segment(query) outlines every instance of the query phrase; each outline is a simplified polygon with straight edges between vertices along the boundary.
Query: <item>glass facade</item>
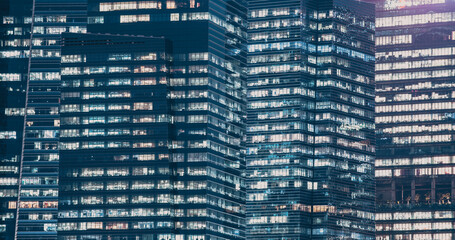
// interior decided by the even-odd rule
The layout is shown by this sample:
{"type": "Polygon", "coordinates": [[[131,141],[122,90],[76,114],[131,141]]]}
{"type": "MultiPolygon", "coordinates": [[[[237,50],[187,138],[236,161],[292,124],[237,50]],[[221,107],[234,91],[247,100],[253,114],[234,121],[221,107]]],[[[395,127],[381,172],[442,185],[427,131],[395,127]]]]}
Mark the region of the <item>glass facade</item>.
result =
{"type": "Polygon", "coordinates": [[[247,177],[247,239],[374,239],[374,181],[373,177],[374,151],[374,82],[374,5],[354,1],[271,1],[249,0],[248,70],[247,177]]]}
{"type": "MultiPolygon", "coordinates": [[[[184,195],[175,195],[172,157],[179,161],[178,157],[170,154],[169,139],[171,124],[170,106],[167,100],[168,89],[169,43],[163,38],[137,37],[119,37],[108,35],[82,34],[64,34],[63,39],[62,60],[61,148],[59,224],[58,228],[60,239],[139,239],[171,239],[171,229],[179,226],[180,222],[174,222],[174,217],[182,217],[183,211],[175,211],[174,203],[179,203],[185,200],[184,195]]],[[[203,185],[202,181],[193,181],[187,187],[184,183],[179,184],[179,190],[196,189],[201,190],[203,185]]],[[[181,174],[201,175],[204,171],[195,167],[193,172],[186,169],[179,169],[181,174]]],[[[196,218],[189,225],[198,229],[204,227],[205,221],[196,218]]],[[[205,209],[192,209],[191,213],[198,217],[205,217],[207,213],[205,209]]],[[[195,199],[202,201],[202,197],[190,196],[195,199]]]]}
{"type": "Polygon", "coordinates": [[[363,0],[377,5],[375,22],[373,5],[351,0],[40,0],[3,0],[0,10],[0,239],[129,240],[190,240],[265,239],[269,240],[326,239],[374,239],[374,218],[376,222],[376,240],[454,240],[455,158],[454,132],[455,128],[455,2],[451,0],[363,0]],[[377,205],[374,217],[375,194],[377,205]]]}
{"type": "Polygon", "coordinates": [[[88,32],[161,37],[146,46],[141,39],[126,45],[119,43],[133,38],[103,35],[101,40],[93,40],[93,35],[80,35],[73,40],[66,34],[62,68],[63,87],[61,113],[60,199],[58,232],[60,239],[104,239],[211,240],[244,239],[245,192],[244,179],[244,145],[245,121],[246,3],[242,1],[209,1],[205,0],[173,1],[105,1],[89,0],[88,32]],[[104,41],[117,42],[109,46],[104,41]]]}
{"type": "Polygon", "coordinates": [[[1,186],[2,206],[2,215],[0,227],[0,235],[6,239],[56,239],[57,203],[58,153],[59,117],[58,112],[60,95],[59,91],[60,83],[60,32],[84,32],[86,19],[86,5],[84,1],[68,1],[31,0],[27,1],[2,1],[2,38],[0,59],[1,63],[2,104],[1,117],[2,124],[1,139],[2,182],[1,186]]]}
{"type": "Polygon", "coordinates": [[[33,11],[31,20],[31,45],[29,53],[28,78],[26,90],[25,120],[23,144],[20,175],[20,193],[17,206],[18,207],[17,230],[16,235],[17,239],[56,239],[57,229],[58,188],[58,166],[59,154],[58,150],[59,132],[60,76],[60,38],[62,32],[86,32],[86,3],[82,0],[74,0],[70,1],[64,0],[55,1],[43,0],[34,0],[33,5],[33,11]]]}
{"type": "Polygon", "coordinates": [[[64,0],[55,1],[43,0],[35,0],[33,7],[33,16],[31,24],[31,37],[30,60],[28,68],[29,73],[26,98],[26,112],[23,145],[23,153],[21,163],[20,194],[18,202],[17,239],[56,239],[57,230],[58,182],[58,162],[59,158],[58,145],[59,138],[60,70],[60,38],[62,32],[86,32],[86,3],[82,0],[74,0],[70,1],[64,0]]]}
{"type": "Polygon", "coordinates": [[[455,148],[453,134],[455,129],[454,80],[455,65],[453,61],[455,54],[455,2],[450,0],[418,1],[388,1],[377,1],[376,40],[377,51],[376,56],[376,111],[377,141],[376,177],[377,201],[376,227],[378,240],[407,239],[432,239],[445,240],[454,238],[454,211],[453,202],[455,198],[455,148]]]}

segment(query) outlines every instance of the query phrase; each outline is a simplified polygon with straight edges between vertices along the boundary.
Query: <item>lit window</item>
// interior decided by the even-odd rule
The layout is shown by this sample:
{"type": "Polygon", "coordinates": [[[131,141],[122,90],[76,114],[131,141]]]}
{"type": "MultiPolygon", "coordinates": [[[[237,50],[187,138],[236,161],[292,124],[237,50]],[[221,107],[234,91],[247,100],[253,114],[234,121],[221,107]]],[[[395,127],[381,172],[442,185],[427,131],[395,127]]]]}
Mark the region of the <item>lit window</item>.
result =
{"type": "Polygon", "coordinates": [[[121,15],[120,18],[120,23],[126,23],[143,22],[149,22],[150,20],[150,15],[148,14],[144,14],[140,15],[121,15]]]}
{"type": "Polygon", "coordinates": [[[170,16],[170,20],[173,21],[179,21],[179,13],[172,13],[170,16]]]}
{"type": "Polygon", "coordinates": [[[136,102],[135,104],[134,102],[134,110],[153,110],[153,103],[140,102],[136,102]]]}
{"type": "Polygon", "coordinates": [[[176,5],[175,1],[171,0],[167,0],[169,1],[166,1],[166,8],[169,9],[176,9],[176,5]]]}

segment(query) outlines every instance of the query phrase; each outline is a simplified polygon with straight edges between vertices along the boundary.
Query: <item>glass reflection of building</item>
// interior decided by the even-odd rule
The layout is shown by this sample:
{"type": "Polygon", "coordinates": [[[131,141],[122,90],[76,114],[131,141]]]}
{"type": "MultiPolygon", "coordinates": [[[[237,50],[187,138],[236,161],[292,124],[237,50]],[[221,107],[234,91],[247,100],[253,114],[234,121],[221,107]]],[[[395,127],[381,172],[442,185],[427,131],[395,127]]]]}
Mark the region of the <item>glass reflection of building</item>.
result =
{"type": "Polygon", "coordinates": [[[372,1],[377,3],[376,24],[376,105],[377,147],[376,174],[377,204],[376,227],[378,240],[407,239],[427,239],[450,240],[455,237],[454,233],[455,167],[455,147],[454,143],[455,117],[455,61],[455,2],[451,0],[415,1],[372,1]]]}
{"type": "Polygon", "coordinates": [[[374,239],[374,188],[373,173],[374,153],[374,79],[374,5],[354,1],[275,1],[249,0],[248,79],[247,180],[247,239],[374,239]]]}

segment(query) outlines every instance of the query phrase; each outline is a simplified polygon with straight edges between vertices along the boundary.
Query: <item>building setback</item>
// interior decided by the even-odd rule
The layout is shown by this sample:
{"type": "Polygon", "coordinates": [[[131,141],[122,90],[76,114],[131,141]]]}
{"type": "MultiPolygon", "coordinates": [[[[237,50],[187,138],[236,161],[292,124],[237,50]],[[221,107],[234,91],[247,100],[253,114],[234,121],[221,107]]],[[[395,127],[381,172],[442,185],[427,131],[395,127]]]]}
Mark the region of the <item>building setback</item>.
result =
{"type": "Polygon", "coordinates": [[[248,73],[247,175],[247,239],[255,240],[264,239],[374,239],[374,183],[373,174],[374,150],[374,81],[374,5],[354,1],[272,1],[249,0],[248,73]]]}
{"type": "Polygon", "coordinates": [[[455,122],[455,59],[455,2],[451,0],[439,0],[437,1],[377,1],[376,40],[376,111],[377,143],[376,176],[377,202],[376,227],[378,240],[407,239],[427,239],[450,240],[455,237],[454,233],[455,167],[455,142],[454,138],[455,122]]]}
{"type": "Polygon", "coordinates": [[[66,35],[62,66],[63,88],[61,115],[60,199],[58,232],[61,239],[118,239],[213,240],[244,239],[244,203],[245,199],[243,138],[245,131],[245,118],[246,4],[242,1],[213,1],[201,0],[179,1],[135,1],[123,2],[94,0],[89,2],[88,31],[92,33],[110,33],[115,35],[66,35]],[[156,37],[125,36],[125,34],[156,37]]]}

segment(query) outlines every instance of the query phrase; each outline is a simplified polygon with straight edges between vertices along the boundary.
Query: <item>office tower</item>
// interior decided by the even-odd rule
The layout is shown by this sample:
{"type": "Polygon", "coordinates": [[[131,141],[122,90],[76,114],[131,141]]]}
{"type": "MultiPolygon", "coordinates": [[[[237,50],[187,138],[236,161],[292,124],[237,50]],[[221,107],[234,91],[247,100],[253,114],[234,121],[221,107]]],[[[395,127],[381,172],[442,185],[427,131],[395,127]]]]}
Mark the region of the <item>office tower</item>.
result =
{"type": "Polygon", "coordinates": [[[376,109],[377,145],[376,176],[377,202],[376,227],[378,240],[393,239],[453,239],[455,186],[455,147],[454,143],[455,117],[455,77],[455,2],[451,0],[436,0],[434,1],[377,1],[376,40],[377,51],[376,56],[376,109]]]}
{"type": "Polygon", "coordinates": [[[15,221],[21,149],[24,124],[25,91],[30,37],[31,1],[27,0],[23,1],[2,1],[2,6],[0,9],[1,20],[0,25],[1,32],[0,55],[0,216],[0,239],[13,239],[15,230],[15,221]]]}
{"type": "Polygon", "coordinates": [[[65,32],[86,32],[86,4],[84,0],[60,0],[56,1],[44,0],[34,0],[33,5],[31,27],[32,31],[31,38],[31,53],[27,70],[29,74],[26,91],[26,112],[22,153],[20,175],[20,193],[18,201],[18,214],[16,230],[17,239],[56,239],[58,196],[58,154],[60,87],[60,33],[65,32]]]}
{"type": "Polygon", "coordinates": [[[268,0],[249,0],[248,79],[247,170],[247,238],[252,240],[268,239],[374,239],[374,181],[373,177],[374,141],[374,5],[355,1],[320,0],[296,1],[268,0]]]}
{"type": "Polygon", "coordinates": [[[15,198],[4,198],[2,206],[2,212],[9,223],[3,233],[6,239],[56,239],[57,203],[58,154],[59,100],[60,74],[59,41],[61,32],[85,32],[86,12],[86,3],[81,0],[59,0],[55,1],[43,0],[28,1],[2,1],[3,26],[2,41],[2,83],[4,91],[2,98],[2,115],[4,111],[2,128],[6,130],[2,139],[2,158],[5,163],[2,167],[5,173],[15,174],[14,178],[5,178],[5,185],[15,184],[14,190],[2,193],[15,198]],[[17,191],[21,192],[17,199],[17,191]],[[15,220],[12,226],[10,220],[15,220]]]}
{"type": "Polygon", "coordinates": [[[63,91],[61,121],[62,135],[61,139],[60,174],[59,239],[118,239],[213,240],[244,239],[244,203],[245,199],[243,138],[245,130],[245,53],[246,6],[243,1],[216,1],[200,0],[178,1],[122,1],[89,1],[88,32],[115,35],[66,35],[62,61],[63,91]]]}

